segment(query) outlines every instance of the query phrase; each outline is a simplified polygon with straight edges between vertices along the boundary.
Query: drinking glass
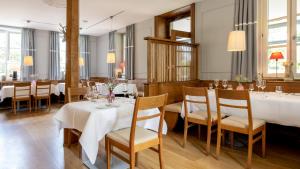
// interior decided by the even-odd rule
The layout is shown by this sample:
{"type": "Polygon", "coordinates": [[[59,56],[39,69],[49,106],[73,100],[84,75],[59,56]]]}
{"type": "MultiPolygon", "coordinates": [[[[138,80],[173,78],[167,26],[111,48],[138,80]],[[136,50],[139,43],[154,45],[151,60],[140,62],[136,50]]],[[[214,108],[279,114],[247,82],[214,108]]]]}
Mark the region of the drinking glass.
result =
{"type": "Polygon", "coordinates": [[[123,91],[122,92],[124,93],[124,97],[127,97],[128,87],[127,83],[124,83],[123,87],[123,91]]]}
{"type": "Polygon", "coordinates": [[[266,87],[266,80],[262,80],[261,82],[261,86],[260,86],[262,90],[263,92],[266,87]]]}
{"type": "Polygon", "coordinates": [[[275,92],[278,93],[282,93],[282,86],[276,86],[275,92]]]}
{"type": "Polygon", "coordinates": [[[223,88],[226,89],[228,85],[228,81],[227,80],[223,80],[222,83],[223,88]]]}
{"type": "Polygon", "coordinates": [[[253,84],[249,84],[249,89],[251,92],[254,91],[254,85],[253,84]]]}
{"type": "Polygon", "coordinates": [[[230,84],[228,84],[228,88],[226,89],[230,90],[233,90],[233,86],[230,84]]]}
{"type": "Polygon", "coordinates": [[[217,78],[215,81],[214,79],[214,84],[217,90],[219,84],[219,80],[217,78]]]}
{"type": "Polygon", "coordinates": [[[209,83],[209,90],[212,90],[213,88],[213,84],[211,83],[209,83]]]}
{"type": "Polygon", "coordinates": [[[256,85],[258,89],[259,92],[259,88],[261,87],[261,81],[259,80],[256,81],[256,85]]]}

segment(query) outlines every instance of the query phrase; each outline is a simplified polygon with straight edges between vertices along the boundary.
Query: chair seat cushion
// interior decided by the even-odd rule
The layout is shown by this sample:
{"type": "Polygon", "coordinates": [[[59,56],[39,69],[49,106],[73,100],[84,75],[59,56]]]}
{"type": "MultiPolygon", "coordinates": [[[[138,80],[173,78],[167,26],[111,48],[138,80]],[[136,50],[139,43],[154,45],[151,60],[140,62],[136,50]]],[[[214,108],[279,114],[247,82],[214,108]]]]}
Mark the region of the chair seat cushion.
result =
{"type": "MultiPolygon", "coordinates": [[[[235,127],[246,129],[248,128],[248,118],[246,117],[230,116],[226,118],[221,120],[221,124],[222,124],[235,127]]],[[[253,130],[254,130],[264,125],[265,125],[266,122],[263,120],[257,119],[253,119],[253,130]]]]}
{"type": "Polygon", "coordinates": [[[182,102],[180,102],[171,104],[165,106],[165,111],[172,112],[180,113],[182,109],[182,102]]]}
{"type": "MultiPolygon", "coordinates": [[[[188,117],[191,118],[203,120],[207,120],[208,116],[206,111],[194,111],[196,112],[189,113],[188,117]]],[[[214,121],[218,119],[217,113],[215,112],[211,112],[211,120],[214,121]]],[[[221,113],[221,118],[224,118],[225,116],[225,115],[221,113]]]]}
{"type": "MultiPolygon", "coordinates": [[[[139,127],[136,127],[135,134],[135,145],[136,145],[147,142],[153,140],[158,139],[158,133],[150,130],[139,127]]],[[[107,134],[107,137],[116,141],[124,145],[129,146],[130,136],[130,134],[131,128],[124,128],[126,129],[121,129],[116,131],[110,132],[112,133],[107,134]]]]}

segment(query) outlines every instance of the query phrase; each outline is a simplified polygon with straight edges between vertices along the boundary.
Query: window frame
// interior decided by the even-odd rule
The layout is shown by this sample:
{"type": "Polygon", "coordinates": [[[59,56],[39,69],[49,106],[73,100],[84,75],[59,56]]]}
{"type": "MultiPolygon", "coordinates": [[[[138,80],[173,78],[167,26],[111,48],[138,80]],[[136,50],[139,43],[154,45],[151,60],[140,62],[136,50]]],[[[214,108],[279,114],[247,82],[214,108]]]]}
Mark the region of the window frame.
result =
{"type": "MultiPolygon", "coordinates": [[[[19,78],[22,71],[21,69],[22,67],[22,59],[21,61],[22,56],[22,46],[19,47],[21,48],[11,48],[10,41],[10,35],[13,34],[17,34],[22,35],[22,33],[20,29],[14,28],[9,29],[11,28],[0,27],[0,32],[6,34],[6,39],[7,39],[6,43],[5,52],[6,57],[4,62],[5,64],[5,72],[6,73],[2,74],[6,76],[6,78],[9,78],[11,74],[8,73],[11,71],[8,71],[8,65],[10,58],[10,50],[13,49],[18,49],[20,50],[20,54],[19,59],[21,60],[20,64],[17,66],[20,68],[20,72],[18,73],[18,77],[16,78],[19,78]]],[[[21,37],[20,39],[20,46],[21,44],[21,37]]]]}
{"type": "MultiPolygon", "coordinates": [[[[258,55],[258,72],[262,72],[265,78],[276,78],[276,73],[268,73],[268,66],[269,56],[267,56],[268,52],[268,29],[269,31],[268,22],[269,24],[268,17],[268,4],[269,0],[261,0],[258,7],[258,52],[259,50],[258,55]]],[[[294,64],[293,69],[294,79],[300,79],[300,73],[297,73],[297,40],[296,42],[297,36],[297,0],[286,0],[287,2],[287,45],[286,43],[287,51],[287,60],[285,61],[293,62],[294,64]]],[[[278,78],[284,78],[284,73],[278,73],[277,79],[278,78]]]]}

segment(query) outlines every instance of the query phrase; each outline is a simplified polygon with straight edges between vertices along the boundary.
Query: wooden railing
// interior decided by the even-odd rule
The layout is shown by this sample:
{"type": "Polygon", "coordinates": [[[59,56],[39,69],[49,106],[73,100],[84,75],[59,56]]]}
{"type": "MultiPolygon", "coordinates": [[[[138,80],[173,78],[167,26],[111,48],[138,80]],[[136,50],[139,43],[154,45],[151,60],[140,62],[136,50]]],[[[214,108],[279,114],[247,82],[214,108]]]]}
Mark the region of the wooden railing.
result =
{"type": "Polygon", "coordinates": [[[146,37],[145,40],[147,40],[147,76],[148,82],[170,82],[181,81],[196,80],[198,73],[198,44],[187,43],[158,38],[146,37]]]}

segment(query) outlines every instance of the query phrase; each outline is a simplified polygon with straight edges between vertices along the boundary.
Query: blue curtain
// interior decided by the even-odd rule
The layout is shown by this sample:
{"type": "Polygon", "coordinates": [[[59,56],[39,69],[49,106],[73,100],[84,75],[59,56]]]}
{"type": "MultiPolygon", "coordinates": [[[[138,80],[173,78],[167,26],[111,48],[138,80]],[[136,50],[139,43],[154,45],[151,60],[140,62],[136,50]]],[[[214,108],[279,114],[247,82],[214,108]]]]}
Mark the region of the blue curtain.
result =
{"type": "Polygon", "coordinates": [[[134,66],[135,48],[135,25],[130,25],[126,27],[126,46],[125,63],[125,73],[126,79],[132,80],[133,78],[134,80],[134,66]]]}
{"type": "MultiPolygon", "coordinates": [[[[49,61],[50,65],[49,66],[49,79],[52,80],[58,80],[64,77],[60,77],[61,73],[60,72],[60,43],[59,32],[50,31],[50,42],[49,61]]],[[[61,56],[64,57],[66,56],[61,56]]]]}
{"type": "Polygon", "coordinates": [[[89,79],[90,75],[90,51],[89,36],[87,35],[80,35],[79,43],[80,47],[80,56],[83,59],[84,63],[85,64],[80,67],[80,79],[89,79]]]}
{"type": "Polygon", "coordinates": [[[22,62],[21,71],[22,69],[21,75],[21,79],[24,81],[28,81],[32,80],[31,76],[35,74],[35,52],[36,52],[34,39],[35,37],[35,30],[33,29],[27,28],[23,28],[22,30],[21,49],[21,64],[22,62]],[[32,66],[28,66],[24,65],[24,57],[26,56],[32,56],[33,60],[33,64],[32,66]]]}

